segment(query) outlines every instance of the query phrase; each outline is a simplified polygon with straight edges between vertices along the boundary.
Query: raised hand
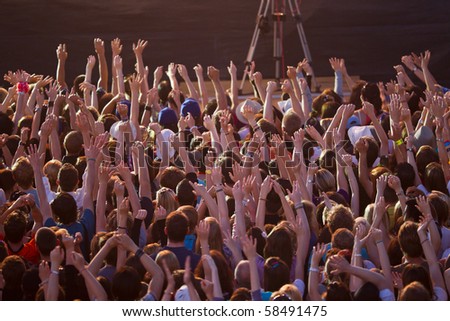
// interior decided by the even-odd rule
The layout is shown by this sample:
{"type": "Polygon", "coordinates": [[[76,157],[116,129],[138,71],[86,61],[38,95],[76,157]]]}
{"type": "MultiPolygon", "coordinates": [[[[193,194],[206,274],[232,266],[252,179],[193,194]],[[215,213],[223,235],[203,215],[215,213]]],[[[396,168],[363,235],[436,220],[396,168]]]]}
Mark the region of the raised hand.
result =
{"type": "Polygon", "coordinates": [[[220,71],[214,67],[212,66],[208,66],[207,70],[207,74],[209,78],[213,81],[219,81],[220,77],[220,71]]]}
{"type": "Polygon", "coordinates": [[[302,201],[302,197],[298,181],[295,181],[293,185],[293,187],[292,192],[288,191],[288,193],[289,197],[294,204],[300,204],[302,201]]]}
{"type": "Polygon", "coordinates": [[[157,221],[166,219],[168,213],[167,212],[165,208],[161,206],[157,206],[155,210],[154,217],[155,222],[157,221]]]}
{"type": "Polygon", "coordinates": [[[105,54],[104,41],[102,39],[98,38],[94,38],[94,42],[93,40],[95,52],[99,55],[103,55],[105,54]]]}
{"type": "Polygon", "coordinates": [[[273,182],[272,178],[268,175],[264,180],[261,185],[260,194],[260,198],[266,198],[266,197],[271,190],[273,186],[273,182]]]}
{"type": "Polygon", "coordinates": [[[228,71],[231,76],[236,75],[237,70],[235,65],[234,65],[233,61],[230,61],[230,65],[227,68],[228,71]]]}
{"type": "Polygon", "coordinates": [[[57,270],[60,266],[64,259],[64,252],[62,248],[58,245],[50,252],[50,259],[52,264],[52,268],[53,270],[57,270]]]}
{"type": "Polygon", "coordinates": [[[200,221],[196,229],[197,235],[200,241],[208,242],[210,227],[209,223],[204,220],[203,220],[201,221],[200,221]]]}
{"type": "Polygon", "coordinates": [[[329,59],[329,62],[332,68],[335,72],[342,72],[341,61],[341,59],[333,57],[329,59]]]}
{"type": "Polygon", "coordinates": [[[87,66],[89,69],[93,69],[94,65],[95,67],[96,60],[95,56],[91,55],[87,58],[87,66]]]}
{"type": "Polygon", "coordinates": [[[57,59],[60,60],[65,61],[67,59],[68,55],[68,53],[66,49],[66,45],[64,44],[59,44],[56,50],[57,59]]]}
{"type": "Polygon", "coordinates": [[[311,267],[318,267],[320,262],[320,261],[325,254],[327,250],[327,248],[326,244],[321,243],[314,246],[312,252],[311,267]]]}
{"type": "Polygon", "coordinates": [[[177,65],[173,62],[168,65],[168,68],[166,73],[168,77],[175,77],[176,75],[177,69],[177,65]]]}
{"type": "Polygon", "coordinates": [[[214,166],[211,171],[211,179],[213,183],[215,186],[223,184],[222,183],[222,171],[220,166],[214,166]]]}
{"type": "Polygon", "coordinates": [[[121,54],[122,50],[121,40],[119,38],[115,38],[115,39],[111,41],[111,45],[112,53],[113,57],[117,56],[121,54]]]}
{"type": "MultiPolygon", "coordinates": [[[[267,83],[267,87],[266,89],[267,93],[273,94],[277,89],[277,85],[276,82],[272,81],[270,81],[267,83]]],[[[289,82],[288,80],[285,81],[289,82]]]]}
{"type": "Polygon", "coordinates": [[[132,48],[135,55],[142,55],[143,51],[147,45],[148,43],[148,41],[143,40],[139,39],[137,43],[138,44],[133,43],[132,48]]]}
{"type": "Polygon", "coordinates": [[[122,69],[122,59],[119,55],[115,55],[113,61],[113,65],[115,69],[120,70],[122,69]]]}
{"type": "Polygon", "coordinates": [[[256,248],[257,244],[257,240],[246,235],[245,235],[241,237],[241,241],[242,249],[244,253],[248,260],[252,260],[256,259],[257,253],[256,248]]]}

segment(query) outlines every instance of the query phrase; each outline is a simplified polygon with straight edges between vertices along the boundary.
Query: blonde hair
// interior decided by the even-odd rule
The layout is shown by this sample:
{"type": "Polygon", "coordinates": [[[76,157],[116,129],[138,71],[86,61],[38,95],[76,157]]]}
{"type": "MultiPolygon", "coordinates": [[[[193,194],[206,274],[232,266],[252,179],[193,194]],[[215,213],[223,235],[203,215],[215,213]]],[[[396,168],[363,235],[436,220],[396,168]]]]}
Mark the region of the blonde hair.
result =
{"type": "Polygon", "coordinates": [[[161,206],[165,209],[167,214],[177,210],[179,206],[179,204],[175,193],[172,189],[164,187],[161,188],[161,189],[157,191],[156,196],[157,206],[161,206]]]}
{"type": "Polygon", "coordinates": [[[300,292],[297,287],[292,284],[284,284],[279,290],[280,293],[282,293],[286,294],[290,297],[292,301],[302,301],[302,296],[300,292]]]}
{"type": "Polygon", "coordinates": [[[160,267],[162,269],[164,269],[163,264],[164,260],[166,262],[168,269],[169,267],[170,272],[180,269],[180,265],[178,260],[175,254],[172,252],[168,250],[161,250],[157,255],[155,261],[160,267]]]}
{"type": "Polygon", "coordinates": [[[332,173],[329,170],[321,168],[323,169],[319,169],[315,175],[316,186],[319,191],[323,192],[336,191],[336,180],[332,173]]]}

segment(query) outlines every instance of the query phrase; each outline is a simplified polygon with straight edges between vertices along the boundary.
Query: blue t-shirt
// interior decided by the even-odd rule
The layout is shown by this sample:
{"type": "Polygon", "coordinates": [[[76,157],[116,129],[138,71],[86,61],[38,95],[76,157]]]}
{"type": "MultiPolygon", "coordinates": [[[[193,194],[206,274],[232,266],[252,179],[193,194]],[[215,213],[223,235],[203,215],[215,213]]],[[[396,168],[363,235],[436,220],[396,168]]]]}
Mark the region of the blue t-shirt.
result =
{"type": "Polygon", "coordinates": [[[93,212],[89,209],[85,209],[81,217],[77,221],[73,223],[68,225],[60,223],[56,223],[54,219],[50,218],[45,221],[44,226],[47,227],[57,226],[60,228],[66,229],[71,236],[75,236],[76,233],[79,232],[83,235],[83,240],[80,246],[83,253],[85,259],[89,259],[89,251],[91,241],[95,233],[95,216],[93,212]]]}

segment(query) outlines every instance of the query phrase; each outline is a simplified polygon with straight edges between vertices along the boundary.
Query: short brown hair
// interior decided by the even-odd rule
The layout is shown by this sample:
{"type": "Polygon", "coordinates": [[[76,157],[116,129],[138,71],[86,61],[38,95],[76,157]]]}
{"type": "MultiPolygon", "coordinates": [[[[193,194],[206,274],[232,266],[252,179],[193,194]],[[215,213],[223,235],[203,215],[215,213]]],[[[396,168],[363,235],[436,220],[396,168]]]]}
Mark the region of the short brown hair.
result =
{"type": "Polygon", "coordinates": [[[353,230],[354,220],[350,209],[342,205],[337,205],[332,208],[328,217],[328,225],[331,233],[333,234],[337,229],[341,228],[345,228],[351,231],[353,230]]]}
{"type": "Polygon", "coordinates": [[[15,180],[19,186],[23,189],[29,189],[32,185],[34,177],[34,172],[31,164],[26,157],[19,157],[12,167],[12,173],[15,180]]]}
{"type": "Polygon", "coordinates": [[[282,126],[283,130],[289,137],[293,136],[295,132],[299,130],[302,122],[300,116],[291,109],[284,114],[282,122],[282,126]]]}
{"type": "Polygon", "coordinates": [[[346,228],[338,228],[332,235],[332,247],[335,248],[342,250],[346,249],[351,250],[353,249],[354,240],[354,236],[353,233],[346,228]]]}
{"type": "Polygon", "coordinates": [[[61,191],[66,192],[71,192],[75,190],[77,186],[78,182],[78,172],[77,170],[72,164],[68,163],[64,163],[60,169],[58,173],[58,177],[57,177],[61,191]]]}
{"type": "Polygon", "coordinates": [[[188,231],[189,221],[187,217],[183,212],[179,211],[174,211],[168,215],[166,219],[165,226],[167,230],[167,236],[170,241],[177,242],[183,242],[186,235],[188,231]]]}
{"type": "Polygon", "coordinates": [[[51,187],[56,187],[57,184],[58,174],[62,164],[59,160],[53,159],[46,163],[43,170],[44,170],[44,174],[46,175],[49,180],[51,187]]]}
{"type": "Polygon", "coordinates": [[[411,258],[417,258],[422,256],[423,252],[419,237],[417,232],[418,224],[414,222],[408,221],[404,223],[400,228],[398,236],[401,250],[406,255],[411,258]]]}
{"type": "Polygon", "coordinates": [[[83,138],[81,133],[77,131],[71,131],[65,136],[64,143],[64,147],[69,154],[75,155],[79,155],[82,149],[83,143],[83,138]]]}
{"type": "Polygon", "coordinates": [[[177,167],[171,166],[167,168],[161,173],[160,182],[161,187],[166,187],[171,189],[175,191],[178,184],[180,182],[185,178],[185,173],[177,167]]]}

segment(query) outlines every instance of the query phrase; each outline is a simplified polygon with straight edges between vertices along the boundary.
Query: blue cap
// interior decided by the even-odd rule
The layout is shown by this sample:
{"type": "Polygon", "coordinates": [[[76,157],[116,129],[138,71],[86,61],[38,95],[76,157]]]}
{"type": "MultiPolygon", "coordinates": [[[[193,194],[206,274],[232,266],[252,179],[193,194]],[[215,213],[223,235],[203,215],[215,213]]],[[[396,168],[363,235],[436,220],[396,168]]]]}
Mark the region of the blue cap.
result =
{"type": "Polygon", "coordinates": [[[158,117],[158,123],[163,126],[170,125],[168,124],[173,124],[178,122],[178,119],[175,111],[169,107],[165,107],[159,112],[158,117]]]}
{"type": "Polygon", "coordinates": [[[190,113],[193,117],[199,117],[201,114],[201,112],[199,104],[195,99],[189,98],[185,100],[181,105],[180,111],[182,116],[185,117],[190,113]]]}
{"type": "Polygon", "coordinates": [[[358,117],[354,115],[353,115],[348,119],[346,127],[348,129],[354,126],[361,126],[361,123],[359,117],[358,117]]]}

